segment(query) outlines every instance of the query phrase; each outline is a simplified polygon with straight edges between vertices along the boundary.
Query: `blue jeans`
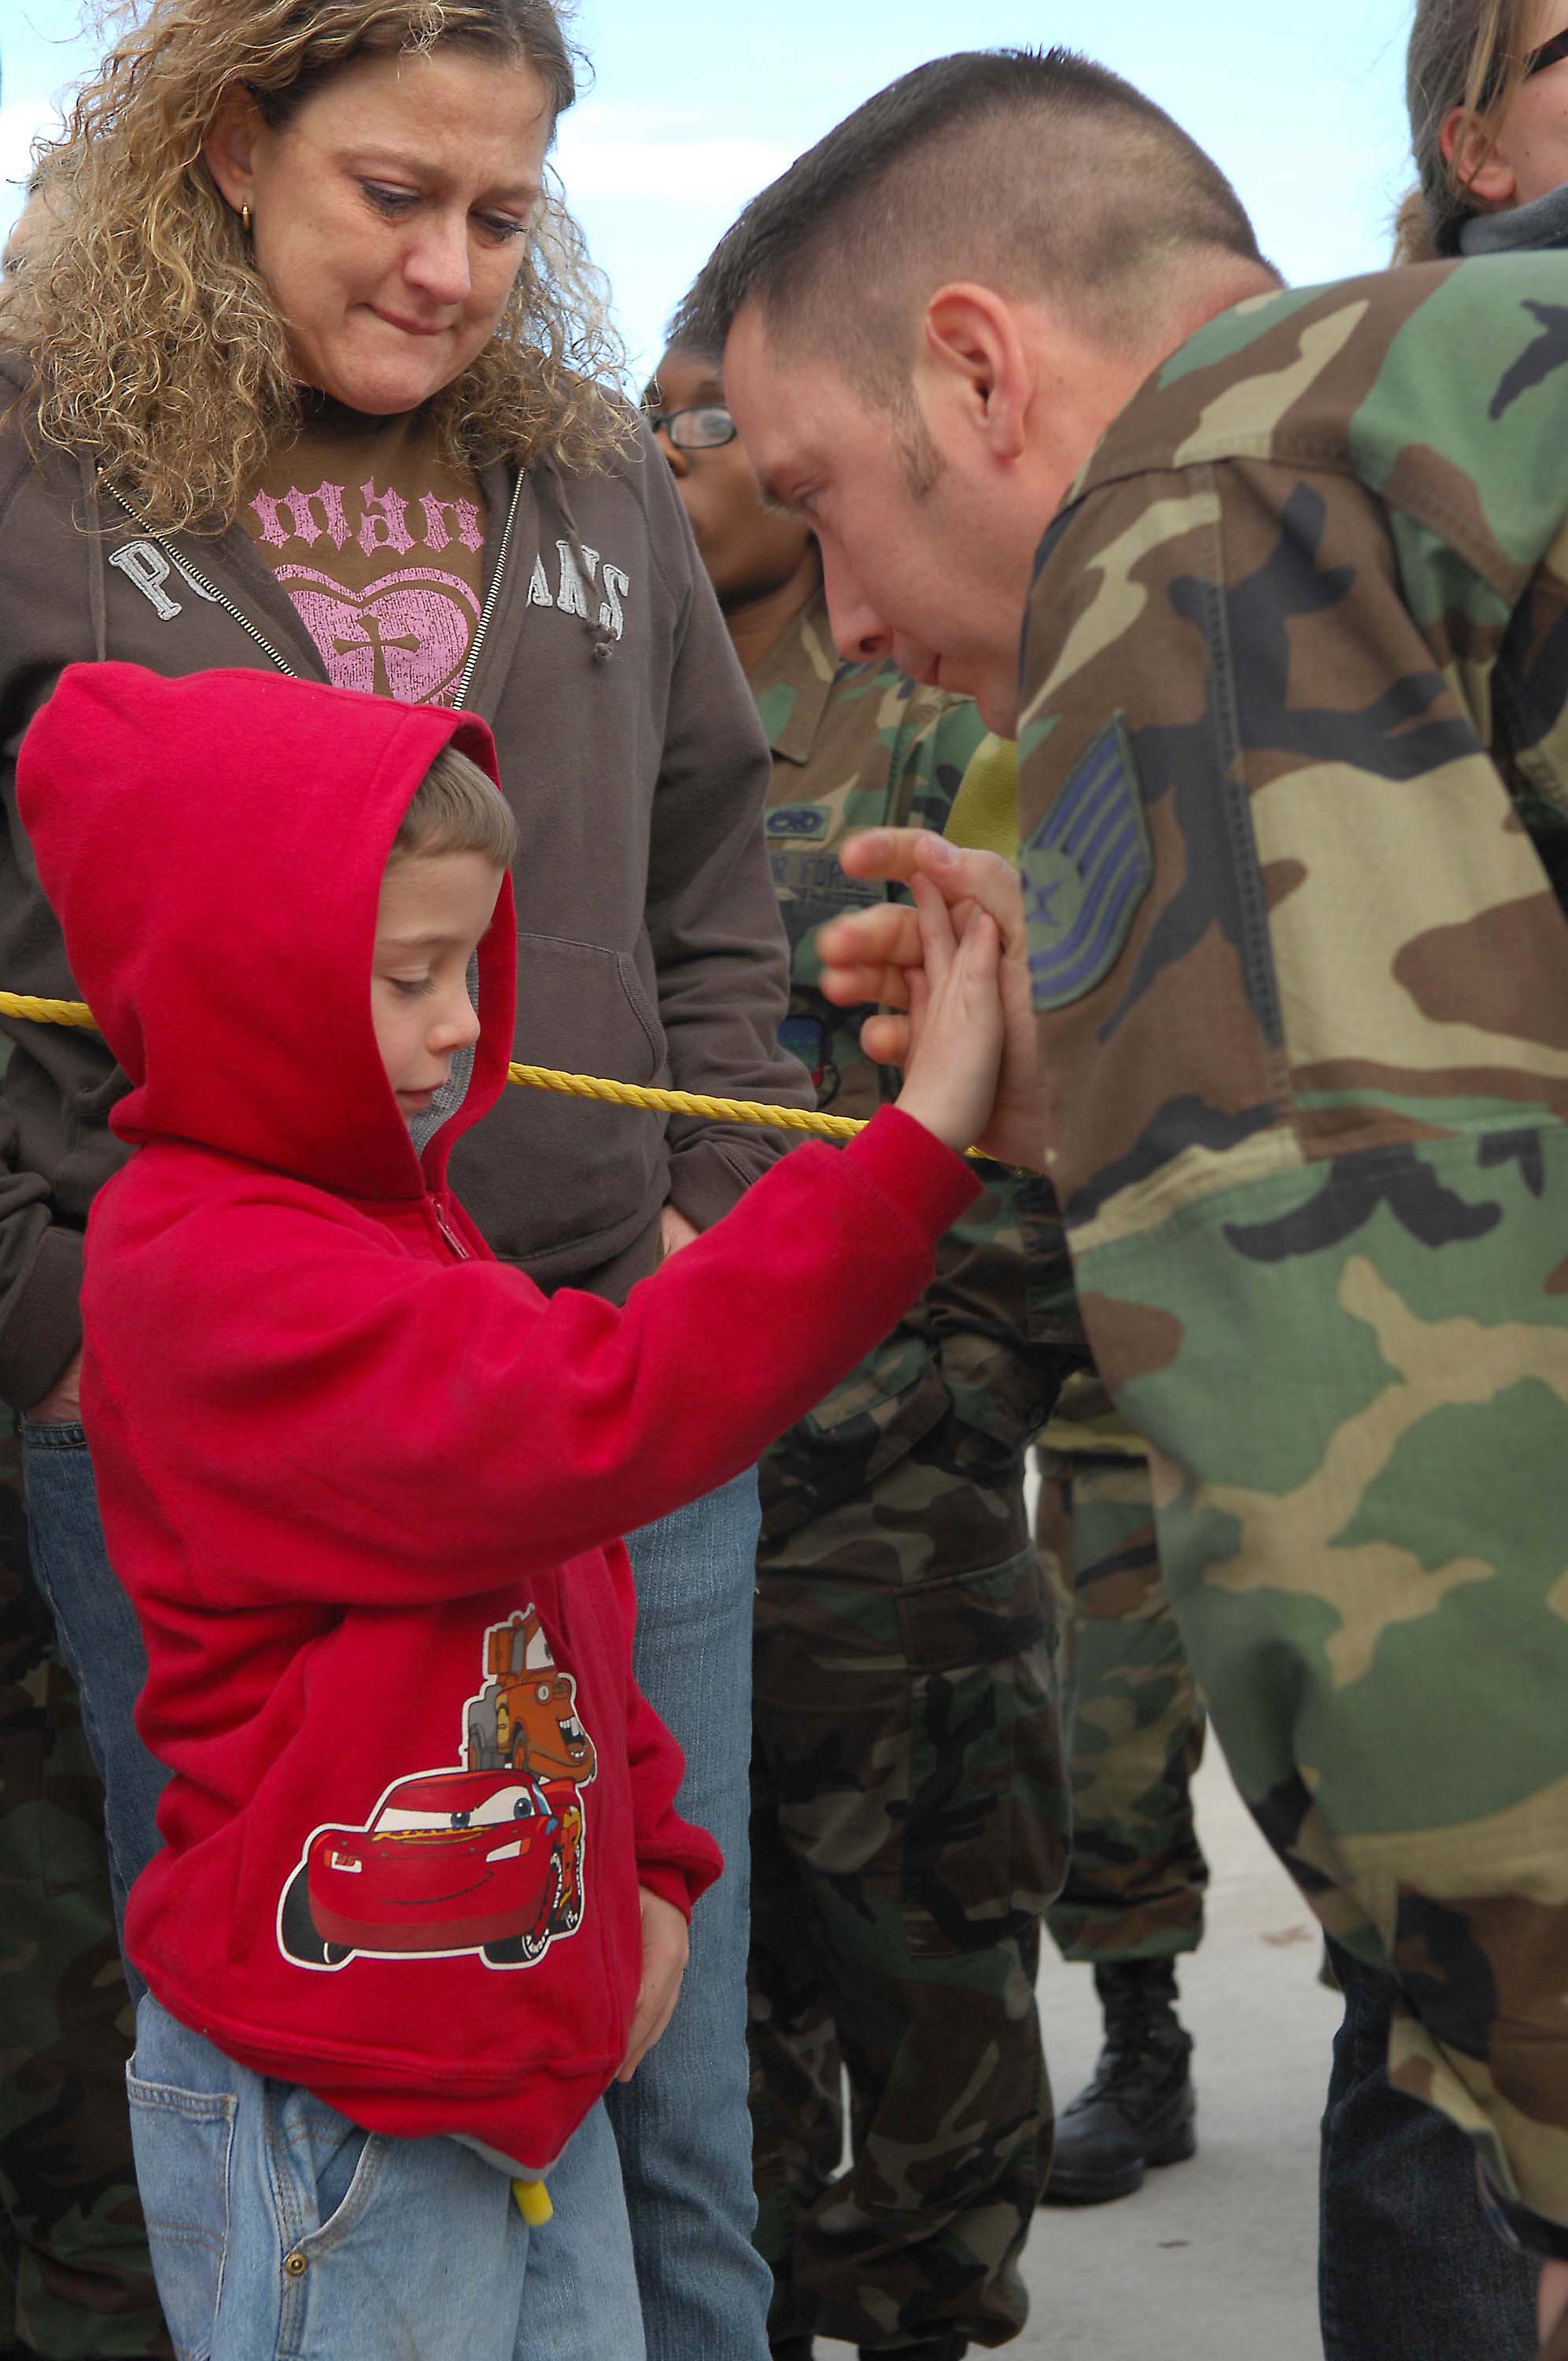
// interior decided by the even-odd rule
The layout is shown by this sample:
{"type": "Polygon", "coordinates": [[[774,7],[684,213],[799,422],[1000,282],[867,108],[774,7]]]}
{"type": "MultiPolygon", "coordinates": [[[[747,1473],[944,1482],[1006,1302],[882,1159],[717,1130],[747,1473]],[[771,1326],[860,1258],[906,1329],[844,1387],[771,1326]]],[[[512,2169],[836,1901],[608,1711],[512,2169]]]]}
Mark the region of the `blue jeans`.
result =
{"type": "Polygon", "coordinates": [[[1528,2361],[1535,2354],[1534,2267],[1499,2238],[1480,2211],[1472,2144],[1446,2116],[1392,2086],[1386,2059],[1396,1991],[1392,1978],[1330,1945],[1345,2004],[1322,2125],[1319,2308],[1326,2361],[1528,2361]]]}
{"type": "Polygon", "coordinates": [[[227,2059],[146,1995],[137,2008],[136,2053],[127,2075],[137,2165],[160,2301],[181,2361],[644,2361],[640,2307],[617,2153],[601,2108],[593,2110],[547,2180],[555,2218],[532,2231],[517,2211],[507,2176],[450,2138],[403,2139],[369,2133],[300,2087],[260,2077],[227,2059]],[[554,2296],[536,2301],[535,2262],[548,2248],[565,2251],[577,2268],[554,2273],[554,2296]],[[569,2285],[584,2292],[582,2308],[573,2313],[558,2299],[569,2285]]]}
{"type": "Polygon", "coordinates": [[[714,1834],[726,1857],[725,1875],[696,1905],[685,1986],[670,2026],[628,2085],[615,2085],[607,2099],[624,2171],[650,2361],[766,2361],[771,2273],[751,2243],[755,2222],[746,2046],[746,1971],[749,1943],[749,1794],[751,1631],[759,1515],[755,1475],[749,1474],[628,1539],[640,1605],[634,1663],[638,1681],[686,1752],[681,1810],[714,1834]]]}
{"type": "Polygon", "coordinates": [[[60,1648],[79,1689],[84,1731],[104,1785],[107,1855],[116,1920],[122,1925],[129,1888],[160,1843],[154,1814],[169,1773],[145,1748],[135,1728],[132,1712],[146,1676],[146,1655],[134,1608],[109,1565],[99,1516],[92,1465],[80,1422],[22,1426],[22,1459],[32,1573],[54,1621],[60,1648]]]}

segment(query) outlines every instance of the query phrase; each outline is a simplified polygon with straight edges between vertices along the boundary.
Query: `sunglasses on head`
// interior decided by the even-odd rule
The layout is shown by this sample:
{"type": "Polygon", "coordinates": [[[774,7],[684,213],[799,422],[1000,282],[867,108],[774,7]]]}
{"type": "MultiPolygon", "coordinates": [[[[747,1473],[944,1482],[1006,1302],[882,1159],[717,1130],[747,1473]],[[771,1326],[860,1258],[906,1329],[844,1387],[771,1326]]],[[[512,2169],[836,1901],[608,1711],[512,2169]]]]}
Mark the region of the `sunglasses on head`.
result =
{"type": "Polygon", "coordinates": [[[1568,29],[1527,54],[1524,65],[1524,75],[1527,80],[1568,57],[1568,29]]]}
{"type": "MultiPolygon", "coordinates": [[[[1568,58],[1568,29],[1525,54],[1522,66],[1522,80],[1528,80],[1568,58]]],[[[1476,101],[1476,114],[1484,113],[1493,103],[1503,76],[1507,60],[1498,58],[1488,73],[1476,101]]]]}

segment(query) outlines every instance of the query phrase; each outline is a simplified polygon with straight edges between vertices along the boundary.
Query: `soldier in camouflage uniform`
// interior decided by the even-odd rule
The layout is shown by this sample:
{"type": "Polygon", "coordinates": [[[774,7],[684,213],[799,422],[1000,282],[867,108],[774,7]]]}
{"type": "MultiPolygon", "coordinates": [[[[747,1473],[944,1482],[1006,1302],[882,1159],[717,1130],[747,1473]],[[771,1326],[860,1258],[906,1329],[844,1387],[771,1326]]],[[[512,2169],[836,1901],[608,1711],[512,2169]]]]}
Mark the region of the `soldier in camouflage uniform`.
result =
{"type": "MultiPolygon", "coordinates": [[[[751,2004],[758,2240],[776,2276],[770,2334],[777,2356],[807,2356],[814,2333],[856,2343],[862,2353],[942,2360],[1013,2336],[1026,2314],[1017,2262],[1048,2163],[1051,2107],[1033,1993],[1039,1917],[1064,1871],[1065,1822],[1049,1601],[1025,1512],[1024,1456],[1059,1381],[1060,1355],[1027,1340],[1025,1229],[1046,1192],[992,1170],[981,1205],[943,1245],[937,1284],[882,1347],[764,1458],[754,1675],[751,2004]],[[842,2175],[841,2071],[848,2071],[852,2164],[842,2175]]],[[[747,667],[775,760],[765,827],[795,965],[785,1041],[816,1072],[821,1105],[857,1117],[875,1112],[887,1079],[859,1050],[858,1020],[822,999],[811,939],[822,920],[880,893],[846,880],[836,851],[849,829],[884,820],[941,829],[983,730],[971,704],[915,686],[891,666],[841,664],[832,645],[810,537],[797,523],[783,534],[762,634],[747,633],[770,584],[738,582],[726,524],[758,530],[756,490],[740,451],[680,449],[690,421],[727,419],[711,361],[676,351],[659,368],[660,431],[747,667]]]]}
{"type": "Polygon", "coordinates": [[[1047,2199],[1051,2203],[1095,2203],[1133,2193],[1150,2165],[1174,2164],[1196,2153],[1190,2037],[1179,2021],[1174,1961],[1201,1942],[1208,1869],[1196,1832],[1190,1786],[1203,1750],[1204,1718],[1157,1559],[1147,1454],[1091,1374],[1071,1379],[1041,1441],[1037,1541],[1062,1611],[1073,1841],[1066,1882],[1047,1919],[1064,1959],[1091,1964],[1105,2020],[1105,2043],[1091,2081],[1060,2114],[1047,2199]]]}
{"type": "MultiPolygon", "coordinates": [[[[1069,1378],[1041,1443],[1036,1543],[1057,1597],[1073,1834],[1066,1881],[1046,1920],[1065,1959],[1092,1964],[1106,2022],[1106,2041],[1091,2082],[1058,2115],[1046,2202],[1095,2203],[1134,2192],[1150,2164],[1171,2164],[1195,2153],[1190,2038],[1177,2017],[1174,1960],[1201,1941],[1208,1871],[1195,1829],[1190,1784],[1201,1755],[1204,1719],[1158,1565],[1146,1451],[1089,1371],[1069,1378]]],[[[1017,857],[1016,747],[991,735],[972,758],[944,831],[948,841],[1017,857]]]]}
{"type": "Polygon", "coordinates": [[[1110,1407],[1102,1388],[1088,1375],[1071,1381],[1041,1440],[1037,1543],[1063,1609],[1064,1665],[1071,1704],[1072,1857],[1067,1882],[1048,1915],[1049,1928],[1065,1960],[1100,1966],[1111,1961],[1168,1960],[1195,1950],[1201,1938],[1208,1871],[1191,1816],[1190,1780],[1201,1760],[1204,1718],[1159,1570],[1146,1450],[1110,1407]]]}
{"type": "MultiPolygon", "coordinates": [[[[1160,1561],[1216,1730],[1255,1816],[1355,1971],[1397,1991],[1390,2073],[1470,2136],[1490,2210],[1540,2259],[1543,2331],[1568,2307],[1568,1599],[1561,1499],[1568,1431],[1568,258],[1548,253],[1407,270],[1324,290],[1282,292],[1224,181],[1166,117],[1101,70],[1059,54],[940,60],[878,96],[754,203],[708,267],[682,321],[726,342],[729,394],[764,489],[809,502],[840,632],[973,691],[993,728],[1018,725],[1024,884],[988,857],[890,832],[845,850],[857,877],[926,875],[996,910],[1009,939],[1009,1045],[987,1147],[1043,1163],[1058,1185],[1089,1343],[1115,1403],[1151,1447],[1160,1561]],[[1059,507],[1039,555],[1019,678],[1003,623],[1036,522],[1059,507]]],[[[1472,2202],[1436,2138],[1417,2151],[1384,2355],[1510,2351],[1519,2318],[1454,2331],[1471,2286],[1472,2202]]],[[[884,905],[818,942],[835,999],[894,998],[916,955],[906,914],[884,905]]],[[[1376,2262],[1361,2257],[1360,2325],[1383,2301],[1376,2262]]],[[[871,1025],[869,1047],[895,1054],[902,1019],[871,1025]]]]}
{"type": "Polygon", "coordinates": [[[0,1438],[0,2010],[5,2069],[0,2086],[0,2200],[4,2206],[0,2360],[91,2361],[171,2353],[158,2307],[132,2163],[123,2072],[132,2044],[130,2004],[118,1949],[103,1846],[101,1787],[82,1731],[74,1687],[59,1657],[49,1618],[28,1576],[17,1444],[0,1438]]]}
{"type": "Polygon", "coordinates": [[[1021,732],[1025,894],[1043,1054],[1075,1091],[1051,1140],[1091,1339],[1106,1382],[1153,1449],[1162,1558],[1243,1792],[1343,1946],[1402,1972],[1398,2079],[1443,2105],[1477,2137],[1495,2191],[1525,2224],[1568,2223],[1568,1728],[1558,1705],[1568,1677],[1559,1469],[1568,1437],[1568,1310],[1563,1295],[1568,930],[1553,881],[1568,877],[1566,570],[1552,555],[1567,516],[1568,260],[1544,257],[1391,276],[1249,305],[1192,337],[1110,434],[1043,551],[1021,732]],[[1100,761],[1111,795],[1145,823],[1124,917],[1080,990],[1051,910],[1067,806],[1100,761]],[[1106,564],[1123,531],[1155,511],[1120,580],[1106,564]],[[1184,993],[1207,1016],[1175,1050],[1170,1015],[1184,993]],[[1169,1124],[1175,1093],[1202,1111],[1202,1147],[1169,1124]],[[1080,616],[1094,634],[1082,664],[1059,660],[1080,616]],[[1212,830],[1229,824],[1242,851],[1223,859],[1212,830]],[[1242,700],[1228,745],[1218,726],[1229,697],[1242,700]]]}

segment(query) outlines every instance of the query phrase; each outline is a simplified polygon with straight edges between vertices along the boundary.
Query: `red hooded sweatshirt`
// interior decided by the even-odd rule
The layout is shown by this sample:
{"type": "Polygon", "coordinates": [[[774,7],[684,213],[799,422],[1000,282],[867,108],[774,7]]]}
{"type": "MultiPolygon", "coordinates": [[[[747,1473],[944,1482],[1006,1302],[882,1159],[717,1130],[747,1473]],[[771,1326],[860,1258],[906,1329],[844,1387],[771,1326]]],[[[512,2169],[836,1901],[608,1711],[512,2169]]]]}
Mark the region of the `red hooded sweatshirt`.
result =
{"type": "Polygon", "coordinates": [[[547,2168],[623,2059],[641,1972],[639,1882],[687,1908],[720,1867],[713,1842],[674,1812],[681,1754],[631,1681],[632,1586],[620,1536],[743,1470],[881,1338],[930,1279],[935,1241],[975,1192],[962,1161],[894,1110],[842,1153],[812,1144],[782,1161],[718,1226],[615,1305],[582,1292],[544,1297],[521,1272],[496,1263],[444,1183],[451,1144],[501,1093],[512,1040],[515,943],[510,884],[477,956],[481,1036],[462,1104],[418,1154],[377,1054],[369,985],[379,887],[391,839],[431,760],[451,740],[495,775],[486,727],[455,714],[237,670],[168,681],[129,664],[70,667],[22,748],[20,810],[81,990],[134,1086],[112,1121],[139,1152],[96,1198],[87,1236],[82,1400],[111,1561],[136,1603],[149,1656],[137,1727],[172,1774],[159,1816],[166,1846],[136,1884],[126,1925],[129,1953],[163,2004],[239,2061],[309,2088],[372,2130],[464,2135],[534,2170],[547,2168]]]}

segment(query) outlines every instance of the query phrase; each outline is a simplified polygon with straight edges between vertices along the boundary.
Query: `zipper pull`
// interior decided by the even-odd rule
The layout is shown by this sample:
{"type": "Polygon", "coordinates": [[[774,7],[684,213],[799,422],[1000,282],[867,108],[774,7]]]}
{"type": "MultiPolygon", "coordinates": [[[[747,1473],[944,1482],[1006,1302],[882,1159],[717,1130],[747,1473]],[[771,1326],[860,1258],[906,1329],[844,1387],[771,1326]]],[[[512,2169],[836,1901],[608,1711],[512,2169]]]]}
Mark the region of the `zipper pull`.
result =
{"type": "Polygon", "coordinates": [[[447,1221],[440,1196],[433,1196],[432,1201],[437,1224],[442,1235],[458,1260],[465,1261],[472,1258],[470,1251],[458,1237],[447,1221]]]}

